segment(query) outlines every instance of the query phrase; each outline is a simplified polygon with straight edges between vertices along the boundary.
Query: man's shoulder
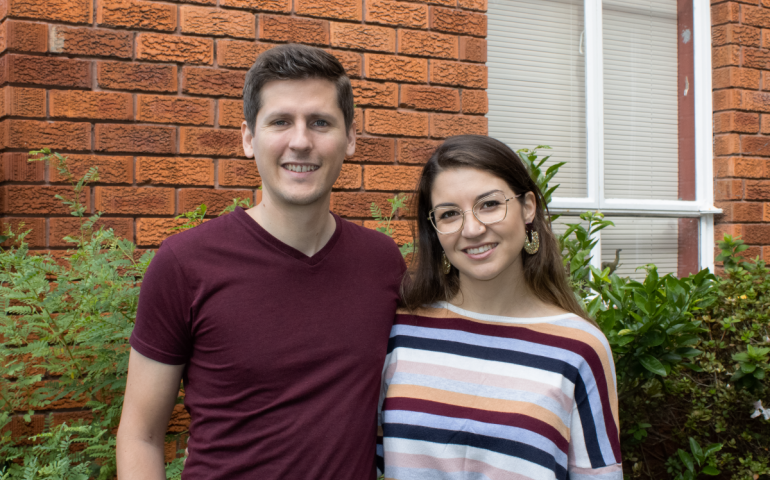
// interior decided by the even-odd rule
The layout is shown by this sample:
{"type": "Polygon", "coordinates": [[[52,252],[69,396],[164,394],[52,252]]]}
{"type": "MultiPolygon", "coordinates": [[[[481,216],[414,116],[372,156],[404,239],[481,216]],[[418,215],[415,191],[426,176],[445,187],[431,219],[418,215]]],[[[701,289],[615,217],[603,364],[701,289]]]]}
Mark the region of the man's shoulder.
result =
{"type": "Polygon", "coordinates": [[[177,255],[184,255],[197,252],[200,253],[201,249],[221,246],[227,242],[222,239],[228,239],[238,228],[237,223],[234,218],[234,214],[230,213],[213,219],[208,220],[197,226],[177,233],[167,238],[163,241],[162,246],[170,248],[177,255]]]}
{"type": "Polygon", "coordinates": [[[343,226],[352,240],[365,249],[379,253],[396,253],[400,255],[398,248],[395,242],[392,238],[385,234],[376,230],[359,225],[343,219],[343,226]]]}

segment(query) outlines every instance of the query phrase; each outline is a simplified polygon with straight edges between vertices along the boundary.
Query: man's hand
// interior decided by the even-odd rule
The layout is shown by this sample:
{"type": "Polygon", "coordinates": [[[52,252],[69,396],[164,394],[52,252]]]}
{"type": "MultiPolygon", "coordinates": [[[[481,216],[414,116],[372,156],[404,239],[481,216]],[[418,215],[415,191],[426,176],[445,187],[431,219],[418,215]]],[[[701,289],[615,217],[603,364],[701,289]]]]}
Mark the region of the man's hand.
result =
{"type": "Polygon", "coordinates": [[[184,365],[166,365],[147,358],[132,349],[130,353],[127,383],[121,419],[117,437],[117,459],[118,477],[122,480],[165,480],[164,444],[168,423],[177,398],[184,365]]]}

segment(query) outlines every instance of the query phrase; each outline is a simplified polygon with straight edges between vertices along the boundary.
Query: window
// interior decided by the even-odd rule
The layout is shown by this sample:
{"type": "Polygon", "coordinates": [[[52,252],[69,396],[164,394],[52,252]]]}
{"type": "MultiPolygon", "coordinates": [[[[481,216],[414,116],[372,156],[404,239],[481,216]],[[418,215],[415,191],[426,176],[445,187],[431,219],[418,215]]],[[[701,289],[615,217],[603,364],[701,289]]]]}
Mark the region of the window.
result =
{"type": "Polygon", "coordinates": [[[489,4],[489,132],[515,149],[550,144],[553,162],[568,161],[554,181],[561,185],[550,207],[568,218],[587,210],[600,210],[617,225],[602,232],[593,261],[598,268],[601,262],[614,260],[616,250],[621,249],[621,273],[634,275],[633,267],[655,262],[661,272],[673,272],[684,275],[703,267],[713,267],[713,214],[720,212],[713,207],[711,135],[710,21],[708,0],[491,0],[489,4]]]}

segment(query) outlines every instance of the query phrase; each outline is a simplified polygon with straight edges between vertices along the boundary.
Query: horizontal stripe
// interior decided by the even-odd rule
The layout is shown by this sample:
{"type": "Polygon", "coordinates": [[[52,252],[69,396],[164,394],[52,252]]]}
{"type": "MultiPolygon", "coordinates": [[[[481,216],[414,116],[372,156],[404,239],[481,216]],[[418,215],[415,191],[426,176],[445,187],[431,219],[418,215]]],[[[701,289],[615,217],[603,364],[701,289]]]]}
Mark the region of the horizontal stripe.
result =
{"type": "MultiPolygon", "coordinates": [[[[388,397],[382,409],[387,410],[387,402],[392,398],[408,398],[424,400],[461,407],[497,412],[523,415],[540,420],[555,429],[565,440],[569,441],[569,430],[559,417],[548,410],[537,405],[521,402],[492,399],[450,392],[412,385],[391,385],[388,391],[388,397]]],[[[385,431],[385,424],[382,429],[385,431]]]]}
{"type": "MultiPolygon", "coordinates": [[[[397,367],[399,372],[423,375],[433,375],[443,378],[468,383],[479,384],[528,392],[538,395],[549,397],[559,404],[564,411],[572,411],[572,399],[560,389],[543,383],[521,378],[511,377],[485,372],[478,372],[441,365],[431,365],[420,362],[404,360],[397,360],[389,365],[385,377],[387,381],[392,377],[392,373],[397,367]]],[[[511,373],[516,373],[518,369],[511,373]]]]}
{"type": "MultiPolygon", "coordinates": [[[[566,453],[569,448],[569,443],[556,429],[539,419],[516,413],[506,413],[458,406],[410,398],[388,398],[386,402],[386,412],[382,415],[387,416],[393,411],[407,411],[424,413],[438,417],[448,417],[454,419],[467,419],[490,424],[503,425],[519,430],[528,431],[546,440],[549,444],[566,453]]],[[[402,419],[396,423],[405,423],[402,419]]]]}
{"type": "MultiPolygon", "coordinates": [[[[439,444],[447,444],[462,445],[499,453],[512,457],[516,457],[534,464],[539,465],[556,473],[557,478],[565,478],[567,470],[561,465],[557,463],[553,456],[530,445],[516,441],[491,437],[469,432],[437,429],[411,425],[395,424],[386,424],[384,428],[386,438],[404,438],[414,440],[419,440],[439,444]]],[[[385,459],[387,463],[387,446],[385,459]]]]}
{"type": "Polygon", "coordinates": [[[458,479],[463,480],[470,478],[464,474],[480,474],[482,479],[495,480],[536,480],[531,477],[500,469],[481,461],[462,458],[443,459],[439,460],[431,456],[406,454],[392,452],[388,456],[388,472],[394,479],[405,480],[413,478],[417,480],[427,480],[433,478],[441,480],[447,480],[447,474],[459,474],[458,479]]]}
{"type": "Polygon", "coordinates": [[[434,415],[422,412],[399,410],[389,410],[386,418],[387,424],[402,424],[437,429],[443,429],[453,431],[467,431],[480,435],[519,442],[529,445],[543,452],[548,452],[556,462],[566,469],[568,465],[568,459],[567,448],[561,450],[552,442],[537,433],[524,429],[492,423],[481,422],[465,418],[457,418],[434,415]]]}
{"type": "Polygon", "coordinates": [[[403,438],[389,438],[385,448],[386,466],[391,454],[405,454],[431,456],[441,462],[458,458],[483,462],[496,468],[505,471],[539,480],[553,478],[554,474],[552,470],[522,459],[487,450],[464,445],[446,444],[439,444],[418,440],[414,440],[403,438]]]}

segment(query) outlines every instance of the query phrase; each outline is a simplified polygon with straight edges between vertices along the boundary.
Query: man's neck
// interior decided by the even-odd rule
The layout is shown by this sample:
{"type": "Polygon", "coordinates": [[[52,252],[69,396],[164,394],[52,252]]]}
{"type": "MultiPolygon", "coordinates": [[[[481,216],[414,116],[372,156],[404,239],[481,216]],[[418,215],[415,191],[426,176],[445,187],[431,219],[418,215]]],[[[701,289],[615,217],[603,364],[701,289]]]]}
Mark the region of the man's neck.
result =
{"type": "Polygon", "coordinates": [[[311,205],[288,205],[271,199],[268,192],[263,191],[262,201],[256,206],[246,211],[260,226],[277,239],[310,257],[314,255],[328,243],[335,231],[336,225],[334,218],[329,212],[330,194],[322,200],[311,205]]]}

